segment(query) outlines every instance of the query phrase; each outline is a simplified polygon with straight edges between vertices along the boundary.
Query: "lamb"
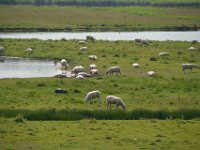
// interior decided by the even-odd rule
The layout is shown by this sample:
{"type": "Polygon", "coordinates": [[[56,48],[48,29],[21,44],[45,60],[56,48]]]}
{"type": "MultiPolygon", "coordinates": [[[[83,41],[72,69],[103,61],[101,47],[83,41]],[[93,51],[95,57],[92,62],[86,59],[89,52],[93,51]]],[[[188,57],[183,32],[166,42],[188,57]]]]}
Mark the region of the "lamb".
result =
{"type": "Polygon", "coordinates": [[[92,69],[96,69],[98,67],[94,64],[90,64],[92,65],[89,65],[89,69],[92,70],[92,69]]]}
{"type": "Polygon", "coordinates": [[[80,79],[81,80],[85,78],[81,75],[79,75],[75,77],[77,78],[75,79],[80,79]]]}
{"type": "Polygon", "coordinates": [[[171,54],[168,52],[161,52],[160,51],[159,56],[163,57],[161,56],[167,56],[171,54]]]}
{"type": "Polygon", "coordinates": [[[121,76],[121,71],[119,66],[115,66],[111,67],[107,70],[105,74],[108,75],[108,74],[112,75],[113,73],[120,74],[121,76]]]}
{"type": "Polygon", "coordinates": [[[98,75],[98,69],[91,69],[90,72],[91,75],[98,75]]]}
{"type": "Polygon", "coordinates": [[[107,110],[109,106],[111,109],[111,104],[115,104],[116,106],[117,109],[119,105],[120,106],[121,106],[124,111],[126,108],[125,104],[124,103],[121,98],[116,96],[110,95],[106,97],[106,100],[107,110]]]}
{"type": "Polygon", "coordinates": [[[71,74],[72,73],[77,74],[80,72],[83,72],[84,71],[84,67],[82,66],[75,66],[72,70],[71,74]]]}
{"type": "Polygon", "coordinates": [[[81,46],[80,51],[85,51],[89,48],[85,47],[82,47],[81,46]]]}
{"type": "Polygon", "coordinates": [[[89,74],[85,72],[79,72],[78,75],[80,75],[84,77],[84,78],[91,77],[91,74],[89,74]]]}
{"type": "Polygon", "coordinates": [[[88,102],[92,103],[91,102],[96,98],[100,101],[101,92],[97,90],[89,92],[88,92],[84,100],[86,103],[88,102]]]}
{"type": "Polygon", "coordinates": [[[96,60],[97,58],[97,56],[95,55],[91,55],[87,58],[91,60],[96,60]]]}
{"type": "Polygon", "coordinates": [[[155,76],[156,74],[156,72],[154,71],[150,71],[146,74],[149,76],[155,76]]]}
{"type": "Polygon", "coordinates": [[[139,68],[140,66],[138,63],[134,63],[132,64],[133,68],[139,68]]]}
{"type": "Polygon", "coordinates": [[[82,44],[87,44],[86,41],[80,41],[77,43],[82,44]]]}
{"type": "Polygon", "coordinates": [[[182,72],[183,70],[184,74],[186,69],[190,69],[191,72],[193,68],[199,68],[199,66],[194,64],[186,63],[188,64],[182,64],[182,72]]]}

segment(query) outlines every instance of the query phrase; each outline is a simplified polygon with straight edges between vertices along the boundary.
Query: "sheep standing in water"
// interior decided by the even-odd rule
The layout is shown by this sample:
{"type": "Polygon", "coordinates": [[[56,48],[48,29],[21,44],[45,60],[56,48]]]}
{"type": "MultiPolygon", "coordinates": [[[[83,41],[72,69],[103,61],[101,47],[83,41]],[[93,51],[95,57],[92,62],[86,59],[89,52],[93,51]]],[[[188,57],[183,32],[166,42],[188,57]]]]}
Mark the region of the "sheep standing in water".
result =
{"type": "Polygon", "coordinates": [[[67,70],[68,66],[68,64],[66,60],[64,59],[63,59],[60,61],[61,65],[61,66],[63,70],[67,70]]]}
{"type": "Polygon", "coordinates": [[[89,92],[88,92],[86,96],[84,101],[86,102],[90,102],[90,103],[96,98],[100,101],[101,92],[97,90],[89,92]]]}
{"type": "Polygon", "coordinates": [[[182,64],[182,70],[185,74],[185,70],[188,69],[189,69],[191,72],[193,68],[200,68],[200,67],[194,64],[186,63],[188,64],[182,64]]]}
{"type": "Polygon", "coordinates": [[[124,103],[121,98],[116,96],[110,95],[106,97],[106,101],[107,109],[110,108],[111,108],[111,104],[115,104],[116,106],[117,109],[119,105],[120,106],[121,106],[124,111],[126,108],[125,104],[124,103]]]}
{"type": "Polygon", "coordinates": [[[119,66],[115,66],[111,67],[107,70],[105,74],[108,75],[108,74],[112,75],[113,73],[120,74],[121,76],[121,71],[119,66]]]}

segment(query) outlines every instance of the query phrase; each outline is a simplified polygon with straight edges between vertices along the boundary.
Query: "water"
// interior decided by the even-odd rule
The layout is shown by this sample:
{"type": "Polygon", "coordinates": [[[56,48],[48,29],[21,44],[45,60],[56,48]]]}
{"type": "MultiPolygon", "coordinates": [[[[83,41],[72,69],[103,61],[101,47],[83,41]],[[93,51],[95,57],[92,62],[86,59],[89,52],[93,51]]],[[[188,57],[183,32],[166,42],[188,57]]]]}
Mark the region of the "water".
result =
{"type": "Polygon", "coordinates": [[[122,40],[134,40],[135,38],[139,38],[153,40],[164,41],[168,40],[177,41],[189,41],[196,40],[200,41],[200,31],[146,31],[142,32],[42,32],[14,33],[0,33],[0,38],[22,39],[31,39],[36,38],[34,39],[49,40],[47,39],[56,40],[62,40],[60,39],[64,38],[67,40],[76,39],[80,40],[84,40],[88,34],[89,35],[94,36],[96,40],[107,40],[111,41],[122,40]]]}
{"type": "MultiPolygon", "coordinates": [[[[0,57],[0,78],[23,78],[42,77],[51,77],[58,73],[59,73],[63,72],[59,69],[59,62],[56,66],[55,64],[56,63],[52,61],[38,60],[28,59],[13,57],[0,57]]],[[[70,76],[70,72],[67,71],[67,76],[70,76]]]]}

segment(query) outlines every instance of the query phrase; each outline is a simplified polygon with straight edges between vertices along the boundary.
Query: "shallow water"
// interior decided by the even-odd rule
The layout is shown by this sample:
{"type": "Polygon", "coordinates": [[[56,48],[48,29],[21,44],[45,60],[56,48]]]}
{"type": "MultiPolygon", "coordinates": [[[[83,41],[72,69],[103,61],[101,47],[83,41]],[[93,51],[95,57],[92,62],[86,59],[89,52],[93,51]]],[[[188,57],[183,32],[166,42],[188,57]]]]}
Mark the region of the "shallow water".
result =
{"type": "MultiPolygon", "coordinates": [[[[55,62],[46,60],[38,60],[28,59],[13,57],[0,57],[0,78],[23,78],[42,77],[51,77],[58,73],[59,73],[63,72],[59,69],[59,64],[56,65],[55,62]]],[[[68,70],[65,75],[70,76],[70,72],[68,70]]]]}
{"type": "Polygon", "coordinates": [[[168,40],[177,41],[189,41],[196,40],[200,41],[200,31],[146,31],[142,32],[37,32],[17,33],[0,33],[0,38],[22,39],[32,39],[34,38],[44,40],[49,40],[47,39],[56,40],[62,40],[60,39],[64,38],[67,40],[76,39],[80,40],[84,40],[88,34],[89,35],[94,36],[96,40],[107,40],[111,41],[122,40],[134,40],[135,38],[139,38],[153,40],[164,41],[168,40]]]}

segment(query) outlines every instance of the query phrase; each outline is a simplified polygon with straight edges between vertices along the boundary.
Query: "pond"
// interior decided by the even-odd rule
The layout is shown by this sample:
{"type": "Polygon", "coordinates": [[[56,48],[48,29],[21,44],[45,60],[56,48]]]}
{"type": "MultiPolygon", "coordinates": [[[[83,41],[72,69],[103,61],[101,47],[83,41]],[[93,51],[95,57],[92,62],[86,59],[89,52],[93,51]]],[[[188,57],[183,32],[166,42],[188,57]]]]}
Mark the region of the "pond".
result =
{"type": "Polygon", "coordinates": [[[190,41],[195,40],[200,41],[200,31],[146,31],[142,32],[35,32],[15,33],[0,33],[0,38],[22,39],[31,39],[36,38],[34,39],[49,40],[47,39],[56,40],[60,40],[63,38],[67,40],[75,39],[80,40],[81,40],[85,39],[87,35],[91,35],[91,36],[95,37],[96,40],[107,40],[111,41],[122,40],[134,40],[135,38],[139,38],[153,40],[164,41],[168,40],[177,41],[190,41]]]}
{"type": "MultiPolygon", "coordinates": [[[[62,73],[62,72],[59,68],[60,63],[55,64],[55,62],[46,60],[40,60],[28,59],[16,57],[6,57],[0,56],[0,79],[5,78],[23,78],[42,77],[51,77],[58,73],[62,73]]],[[[70,72],[68,71],[66,71],[66,75],[69,76],[70,76],[70,72]]]]}

